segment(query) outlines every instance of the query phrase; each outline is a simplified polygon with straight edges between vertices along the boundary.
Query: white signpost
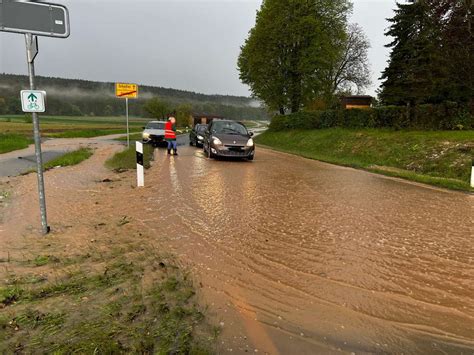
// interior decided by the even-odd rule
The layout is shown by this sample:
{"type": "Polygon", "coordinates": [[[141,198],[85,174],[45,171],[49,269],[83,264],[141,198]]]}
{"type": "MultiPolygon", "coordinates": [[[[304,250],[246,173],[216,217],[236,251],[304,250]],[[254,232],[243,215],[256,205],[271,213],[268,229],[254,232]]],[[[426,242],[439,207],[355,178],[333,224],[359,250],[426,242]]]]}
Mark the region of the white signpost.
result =
{"type": "Polygon", "coordinates": [[[34,61],[38,53],[38,40],[37,36],[41,36],[61,38],[67,38],[70,33],[69,16],[67,8],[61,5],[53,4],[42,2],[18,0],[0,0],[0,32],[11,32],[24,34],[26,43],[27,58],[29,77],[29,86],[30,90],[25,90],[21,91],[21,99],[23,111],[32,114],[33,127],[35,144],[35,153],[37,166],[38,188],[40,207],[42,230],[43,235],[49,233],[50,229],[47,223],[46,201],[44,183],[40,128],[38,113],[45,112],[45,92],[36,90],[35,81],[35,72],[34,61]]]}
{"type": "Polygon", "coordinates": [[[472,161],[471,176],[471,187],[474,188],[474,158],[472,161]]]}
{"type": "Polygon", "coordinates": [[[45,104],[46,100],[46,92],[37,90],[21,90],[21,98],[22,108],[23,112],[30,113],[36,112],[37,113],[41,113],[45,112],[46,108],[45,104]]]}
{"type": "Polygon", "coordinates": [[[137,163],[136,168],[137,166],[137,186],[140,187],[144,187],[144,158],[143,143],[138,141],[136,141],[136,153],[137,163]]]}

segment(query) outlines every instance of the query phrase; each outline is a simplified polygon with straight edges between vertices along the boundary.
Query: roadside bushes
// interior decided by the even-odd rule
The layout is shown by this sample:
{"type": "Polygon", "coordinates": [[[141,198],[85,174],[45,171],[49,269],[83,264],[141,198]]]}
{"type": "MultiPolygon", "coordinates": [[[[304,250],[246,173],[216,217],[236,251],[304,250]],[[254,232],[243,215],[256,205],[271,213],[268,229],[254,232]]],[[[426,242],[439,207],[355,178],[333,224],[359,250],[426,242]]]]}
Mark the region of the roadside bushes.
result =
{"type": "Polygon", "coordinates": [[[467,130],[474,129],[474,116],[467,107],[453,102],[446,102],[439,105],[424,104],[412,108],[396,106],[386,106],[367,109],[331,110],[305,112],[301,112],[284,116],[275,116],[272,120],[270,127],[271,130],[278,131],[289,129],[320,129],[333,127],[356,128],[389,128],[398,129],[443,130],[467,130]]]}

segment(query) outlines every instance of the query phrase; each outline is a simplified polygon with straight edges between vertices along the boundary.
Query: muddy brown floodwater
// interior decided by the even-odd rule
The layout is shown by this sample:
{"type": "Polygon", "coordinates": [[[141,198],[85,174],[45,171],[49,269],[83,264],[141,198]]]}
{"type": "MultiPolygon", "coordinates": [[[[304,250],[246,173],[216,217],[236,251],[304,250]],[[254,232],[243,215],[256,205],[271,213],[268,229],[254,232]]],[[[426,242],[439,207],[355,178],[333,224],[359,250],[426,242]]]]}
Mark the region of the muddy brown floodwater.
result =
{"type": "MultiPolygon", "coordinates": [[[[84,224],[81,219],[127,214],[138,229],[158,238],[163,249],[173,252],[195,277],[202,302],[209,306],[209,315],[223,328],[218,352],[283,354],[352,353],[435,353],[472,354],[474,349],[474,200],[472,195],[448,191],[260,149],[254,162],[222,161],[207,160],[199,150],[186,146],[179,157],[169,157],[159,150],[154,165],[146,174],[146,189],[132,191],[133,174],[112,190],[94,190],[94,199],[72,193],[67,196],[58,192],[57,199],[73,199],[75,206],[63,203],[59,211],[51,213],[52,223],[68,223],[68,233],[74,233],[75,225],[84,224]],[[86,213],[87,204],[93,205],[95,199],[99,207],[86,213]]],[[[54,185],[49,190],[54,200],[54,185]]],[[[82,183],[83,191],[90,189],[82,183]]]]}

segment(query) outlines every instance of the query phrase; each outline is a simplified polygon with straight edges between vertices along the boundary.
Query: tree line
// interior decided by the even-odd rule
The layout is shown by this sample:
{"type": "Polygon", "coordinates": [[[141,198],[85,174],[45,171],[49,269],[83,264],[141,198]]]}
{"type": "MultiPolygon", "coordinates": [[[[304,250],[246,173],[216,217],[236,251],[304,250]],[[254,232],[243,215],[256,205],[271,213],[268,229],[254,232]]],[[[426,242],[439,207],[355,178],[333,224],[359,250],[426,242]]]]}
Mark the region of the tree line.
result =
{"type": "Polygon", "coordinates": [[[470,0],[412,0],[411,3],[397,3],[394,17],[389,20],[391,25],[385,35],[393,37],[393,41],[387,45],[391,50],[389,64],[383,73],[382,78],[383,82],[379,94],[381,102],[386,105],[405,105],[413,106],[423,104],[439,104],[445,101],[469,104],[473,105],[474,91],[474,39],[473,18],[474,2],[470,0]]]}
{"type": "MultiPolygon", "coordinates": [[[[125,101],[114,97],[114,84],[90,81],[43,77],[39,76],[37,80],[37,87],[47,91],[47,115],[76,116],[119,116],[125,113],[125,101]]],[[[215,95],[207,95],[179,90],[144,86],[140,86],[139,99],[135,100],[129,100],[129,110],[131,115],[139,117],[150,117],[150,112],[145,108],[150,100],[158,100],[166,104],[171,113],[186,106],[191,112],[219,115],[233,119],[253,119],[262,120],[268,118],[266,109],[255,106],[255,100],[246,97],[215,95]]],[[[27,76],[7,74],[0,74],[0,114],[22,114],[19,91],[29,86],[27,76]]]]}
{"type": "MultiPolygon", "coordinates": [[[[370,73],[367,52],[371,45],[359,25],[348,22],[353,4],[348,0],[264,0],[256,18],[256,22],[243,46],[238,61],[241,81],[250,86],[253,96],[261,100],[272,110],[281,114],[340,108],[339,97],[348,94],[361,94],[370,84],[370,73]]],[[[405,3],[397,3],[394,17],[390,19],[390,26],[386,34],[394,39],[387,45],[391,50],[389,63],[382,75],[383,82],[379,92],[379,104],[384,105],[395,105],[407,107],[427,104],[451,107],[454,102],[458,108],[466,107],[472,114],[473,100],[474,71],[473,58],[474,42],[472,25],[474,0],[406,0],[405,3]]]]}

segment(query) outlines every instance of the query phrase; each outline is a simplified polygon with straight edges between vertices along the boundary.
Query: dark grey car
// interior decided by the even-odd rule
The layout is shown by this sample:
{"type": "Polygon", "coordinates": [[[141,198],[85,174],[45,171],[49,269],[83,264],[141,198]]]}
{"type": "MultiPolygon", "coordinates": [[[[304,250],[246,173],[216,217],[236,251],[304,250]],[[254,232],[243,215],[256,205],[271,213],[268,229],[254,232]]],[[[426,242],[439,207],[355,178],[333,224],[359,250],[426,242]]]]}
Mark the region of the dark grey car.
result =
{"type": "Polygon", "coordinates": [[[189,137],[190,143],[190,145],[201,146],[203,146],[205,132],[207,128],[207,124],[196,124],[195,126],[190,133],[189,137]]]}
{"type": "Polygon", "coordinates": [[[255,155],[255,145],[252,138],[253,133],[248,131],[246,127],[242,123],[230,120],[215,120],[209,124],[204,137],[204,151],[209,158],[221,157],[240,158],[244,158],[249,160],[253,160],[255,155]]]}

